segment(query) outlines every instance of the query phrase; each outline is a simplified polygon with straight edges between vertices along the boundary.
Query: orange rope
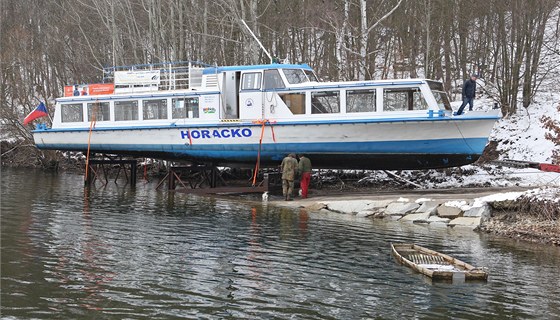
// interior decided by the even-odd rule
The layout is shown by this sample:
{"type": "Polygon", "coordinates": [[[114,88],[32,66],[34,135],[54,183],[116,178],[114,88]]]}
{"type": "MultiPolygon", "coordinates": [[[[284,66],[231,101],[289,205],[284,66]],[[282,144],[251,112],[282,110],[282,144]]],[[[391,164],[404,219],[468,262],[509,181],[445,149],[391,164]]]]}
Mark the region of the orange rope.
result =
{"type": "Polygon", "coordinates": [[[187,128],[187,131],[189,139],[189,145],[193,146],[192,145],[192,140],[191,136],[190,129],[187,128]]]}
{"type": "Polygon", "coordinates": [[[96,102],[92,111],[92,118],[90,124],[89,132],[88,137],[88,144],[86,158],[85,178],[86,184],[88,180],[89,165],[90,149],[90,143],[93,129],[95,126],[96,120],[96,116],[97,102],[96,102]]]}
{"type": "Polygon", "coordinates": [[[274,130],[272,126],[272,122],[266,119],[262,119],[264,120],[257,120],[252,122],[254,123],[263,125],[261,127],[261,132],[257,157],[257,161],[255,167],[253,175],[252,184],[254,187],[256,184],[256,180],[260,165],[260,157],[262,145],[262,141],[264,136],[265,127],[267,123],[270,124],[272,135],[273,141],[276,142],[275,137],[274,130]]]}

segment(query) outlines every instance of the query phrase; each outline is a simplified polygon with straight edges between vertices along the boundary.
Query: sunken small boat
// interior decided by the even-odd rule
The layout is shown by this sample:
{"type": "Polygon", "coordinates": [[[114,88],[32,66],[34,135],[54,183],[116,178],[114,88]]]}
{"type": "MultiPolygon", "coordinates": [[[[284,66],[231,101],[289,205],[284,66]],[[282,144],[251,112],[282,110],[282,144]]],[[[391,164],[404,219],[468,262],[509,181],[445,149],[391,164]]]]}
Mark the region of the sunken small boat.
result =
{"type": "Polygon", "coordinates": [[[391,243],[392,251],[393,254],[399,262],[435,280],[451,280],[464,277],[465,280],[481,280],[485,281],[488,277],[488,273],[481,268],[478,268],[460,260],[445,254],[440,253],[418,245],[407,243],[391,243]]]}

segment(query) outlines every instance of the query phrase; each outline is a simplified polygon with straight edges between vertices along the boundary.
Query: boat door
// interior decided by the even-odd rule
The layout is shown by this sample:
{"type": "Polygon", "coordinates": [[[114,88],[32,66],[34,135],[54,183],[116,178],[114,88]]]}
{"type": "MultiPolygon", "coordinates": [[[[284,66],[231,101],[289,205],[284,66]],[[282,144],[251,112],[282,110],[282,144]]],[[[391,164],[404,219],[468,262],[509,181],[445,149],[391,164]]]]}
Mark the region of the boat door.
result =
{"type": "Polygon", "coordinates": [[[241,86],[239,93],[239,117],[242,119],[262,119],[263,115],[262,104],[262,71],[248,71],[242,73],[241,86]]]}
{"type": "Polygon", "coordinates": [[[223,103],[225,107],[225,119],[235,119],[239,118],[239,106],[238,102],[239,98],[239,88],[241,73],[240,71],[224,71],[223,74],[223,86],[222,90],[223,94],[223,103]]]}

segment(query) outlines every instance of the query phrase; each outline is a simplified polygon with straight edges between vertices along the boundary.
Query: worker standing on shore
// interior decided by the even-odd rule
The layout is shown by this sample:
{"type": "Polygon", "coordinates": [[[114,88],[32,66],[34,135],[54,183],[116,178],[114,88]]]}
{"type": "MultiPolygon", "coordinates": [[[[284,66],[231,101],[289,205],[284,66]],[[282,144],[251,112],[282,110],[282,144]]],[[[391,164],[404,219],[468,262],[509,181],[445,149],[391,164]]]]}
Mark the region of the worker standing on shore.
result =
{"type": "Polygon", "coordinates": [[[286,201],[291,201],[293,192],[295,175],[298,165],[295,154],[291,153],[283,159],[281,165],[282,177],[282,181],[283,195],[286,201]]]}
{"type": "Polygon", "coordinates": [[[306,155],[301,154],[299,155],[298,172],[301,176],[300,184],[302,192],[301,197],[304,199],[308,197],[308,188],[310,183],[312,170],[311,163],[310,159],[305,156],[306,155]]]}

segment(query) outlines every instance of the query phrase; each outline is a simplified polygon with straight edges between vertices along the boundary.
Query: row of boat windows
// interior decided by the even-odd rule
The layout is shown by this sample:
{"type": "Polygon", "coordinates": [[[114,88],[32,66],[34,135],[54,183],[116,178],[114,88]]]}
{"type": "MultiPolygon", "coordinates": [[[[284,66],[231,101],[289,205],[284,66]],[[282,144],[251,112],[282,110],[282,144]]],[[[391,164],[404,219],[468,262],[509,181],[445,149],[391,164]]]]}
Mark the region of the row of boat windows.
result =
{"type": "MultiPolygon", "coordinates": [[[[61,122],[109,121],[113,119],[117,121],[131,121],[140,120],[140,113],[143,120],[169,119],[168,114],[168,99],[145,99],[141,100],[129,100],[109,102],[96,102],[86,103],[87,112],[84,116],[83,103],[70,103],[61,105],[61,122]],[[111,103],[113,103],[114,116],[111,115],[111,103]]],[[[377,105],[377,89],[359,89],[361,90],[331,91],[322,91],[310,92],[311,98],[311,114],[341,113],[341,92],[345,94],[345,112],[349,113],[382,111],[377,105]]],[[[402,89],[383,89],[383,111],[428,110],[428,105],[419,88],[406,88],[402,89]]],[[[171,119],[200,118],[199,103],[199,97],[191,97],[187,98],[171,98],[171,119]]],[[[279,93],[281,98],[294,115],[306,114],[306,92],[301,93],[279,93]]]]}
{"type": "MultiPolygon", "coordinates": [[[[147,99],[141,101],[141,108],[139,108],[139,100],[114,101],[114,117],[115,121],[129,121],[140,120],[138,112],[142,112],[142,120],[168,119],[167,99],[147,99]]],[[[199,118],[199,97],[191,97],[189,98],[179,98],[171,99],[172,104],[171,113],[172,119],[193,118],[199,118]]],[[[111,120],[111,102],[93,102],[87,104],[87,117],[86,121],[107,121],[111,120]]],[[[81,103],[61,104],[61,122],[84,122],[83,104],[81,103]]]]}
{"type": "MultiPolygon", "coordinates": [[[[407,88],[405,89],[383,89],[383,111],[428,110],[428,105],[421,92],[418,88],[407,88]]],[[[346,111],[348,113],[382,111],[377,106],[376,89],[369,89],[365,90],[349,90],[345,91],[346,111]]],[[[340,91],[319,91],[317,92],[311,92],[311,114],[337,113],[341,113],[341,102],[340,91]]],[[[279,95],[293,114],[306,114],[305,93],[286,93],[279,95]]]]}

